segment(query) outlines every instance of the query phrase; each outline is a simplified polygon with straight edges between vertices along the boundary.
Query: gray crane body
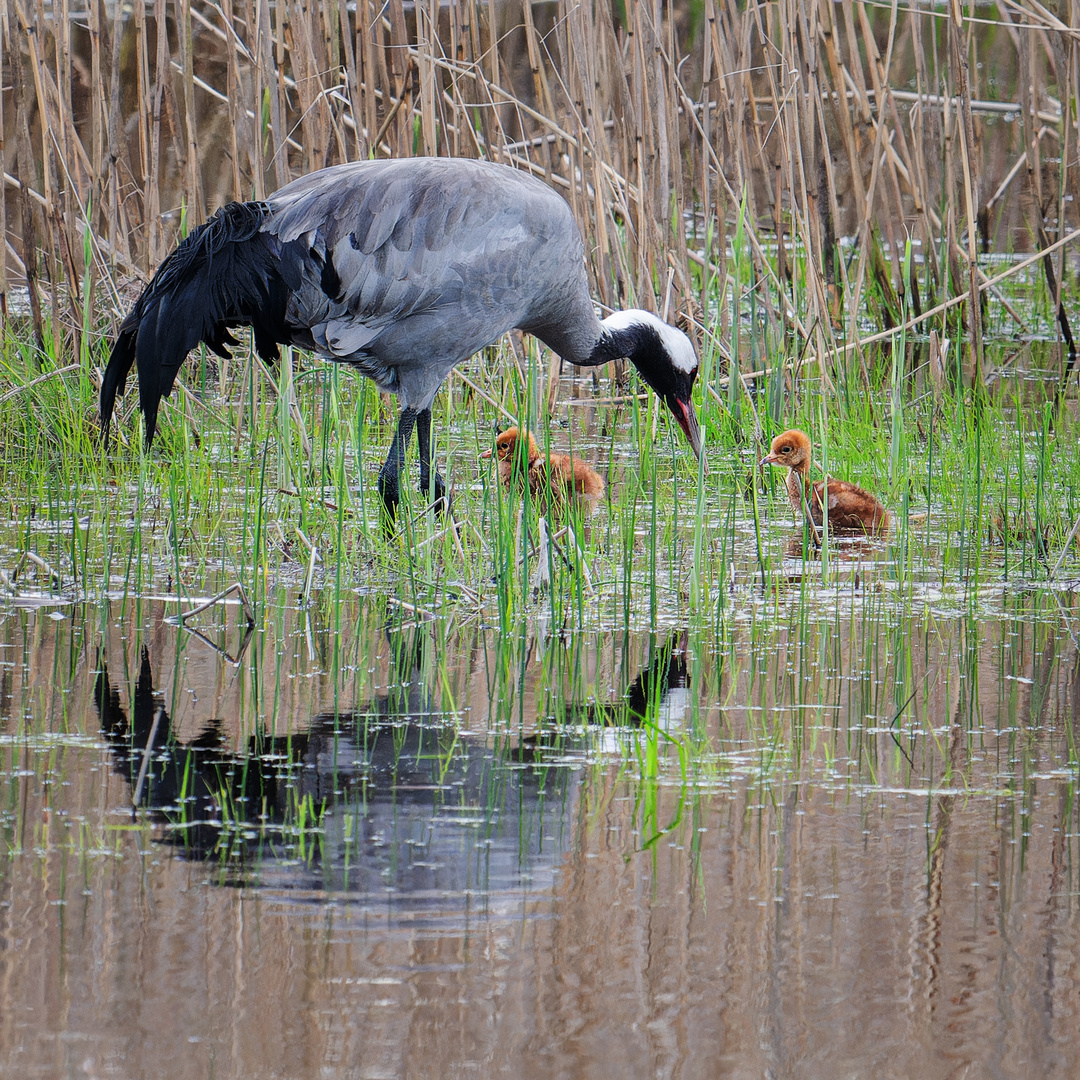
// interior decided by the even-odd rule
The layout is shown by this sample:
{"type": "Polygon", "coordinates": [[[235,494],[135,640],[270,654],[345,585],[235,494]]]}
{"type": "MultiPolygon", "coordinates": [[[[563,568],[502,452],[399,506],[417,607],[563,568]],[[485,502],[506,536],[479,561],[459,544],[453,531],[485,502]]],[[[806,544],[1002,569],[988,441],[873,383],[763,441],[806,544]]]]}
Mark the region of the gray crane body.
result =
{"type": "Polygon", "coordinates": [[[567,203],[545,183],[507,166],[467,159],[415,158],[344,163],[299,178],[261,202],[230,204],[190,234],[162,264],[121,325],[102,381],[101,414],[104,432],[132,365],[136,364],[148,446],[153,438],[160,399],[170,393],[185,356],[201,341],[224,356],[237,342],[229,330],[250,325],[258,353],[269,362],[277,361],[279,344],[295,345],[352,366],[399,399],[403,413],[378,484],[391,518],[399,498],[398,480],[414,424],[418,430],[421,488],[445,506],[444,481],[430,470],[431,403],[452,368],[515,327],[533,334],[571,364],[593,366],[626,356],[665,403],[699,455],[701,434],[690,398],[699,363],[687,336],[646,311],[623,311],[600,321],[589,293],[582,238],[567,203]]]}
{"type": "Polygon", "coordinates": [[[396,162],[361,162],[335,166],[291,183],[267,200],[271,212],[263,231],[280,242],[282,252],[297,240],[314,256],[300,261],[300,287],[291,293],[285,317],[297,343],[330,359],[353,364],[383,390],[397,395],[404,409],[426,410],[451,369],[514,328],[529,331],[569,362],[584,362],[603,332],[589,296],[582,240],[567,203],[547,185],[521,172],[473,160],[432,159],[418,181],[412,158],[396,162]],[[335,297],[323,290],[323,267],[332,265],[342,288],[335,297]]]}

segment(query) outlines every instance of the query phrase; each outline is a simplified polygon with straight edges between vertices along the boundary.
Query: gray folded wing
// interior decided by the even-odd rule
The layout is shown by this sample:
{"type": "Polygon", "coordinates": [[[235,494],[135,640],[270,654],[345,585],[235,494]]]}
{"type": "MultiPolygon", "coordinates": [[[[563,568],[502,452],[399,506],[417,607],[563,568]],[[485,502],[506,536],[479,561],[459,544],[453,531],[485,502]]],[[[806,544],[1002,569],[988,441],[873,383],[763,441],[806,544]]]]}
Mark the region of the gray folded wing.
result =
{"type": "Polygon", "coordinates": [[[263,230],[276,241],[295,278],[286,319],[298,329],[298,338],[330,358],[353,363],[387,389],[429,398],[452,367],[514,327],[536,323],[558,308],[561,294],[583,292],[582,242],[566,202],[544,184],[512,169],[459,159],[404,159],[345,164],[295,181],[270,197],[271,214],[263,230]]]}

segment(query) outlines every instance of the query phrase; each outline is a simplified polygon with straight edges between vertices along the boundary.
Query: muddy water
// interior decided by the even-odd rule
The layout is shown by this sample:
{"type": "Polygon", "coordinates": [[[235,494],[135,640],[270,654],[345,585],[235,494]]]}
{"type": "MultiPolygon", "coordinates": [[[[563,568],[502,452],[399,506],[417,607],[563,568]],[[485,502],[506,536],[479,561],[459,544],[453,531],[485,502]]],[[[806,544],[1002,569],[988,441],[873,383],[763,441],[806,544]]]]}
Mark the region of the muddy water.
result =
{"type": "Polygon", "coordinates": [[[744,596],[715,634],[659,634],[501,635],[478,620],[413,625],[386,599],[353,600],[333,611],[304,612],[287,596],[248,640],[235,607],[202,617],[202,638],[166,622],[167,603],[6,610],[0,616],[0,817],[5,855],[0,883],[0,1075],[15,1077],[812,1077],[1074,1076],[1080,1074],[1080,837],[1075,732],[1080,716],[1079,604],[1072,593],[990,591],[956,602],[933,596],[897,609],[867,585],[826,603],[744,596]]]}

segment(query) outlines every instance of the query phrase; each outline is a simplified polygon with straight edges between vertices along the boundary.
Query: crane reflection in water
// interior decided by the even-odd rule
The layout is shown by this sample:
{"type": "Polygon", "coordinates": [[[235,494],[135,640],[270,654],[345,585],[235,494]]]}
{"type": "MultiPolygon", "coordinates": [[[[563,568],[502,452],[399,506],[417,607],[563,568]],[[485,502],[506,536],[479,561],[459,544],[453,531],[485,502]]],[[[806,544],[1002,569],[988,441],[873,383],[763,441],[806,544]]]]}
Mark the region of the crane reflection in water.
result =
{"type": "Polygon", "coordinates": [[[462,731],[453,716],[438,711],[423,676],[428,635],[388,633],[394,659],[389,689],[360,710],[315,715],[305,731],[284,736],[252,735],[242,751],[230,746],[220,723],[212,722],[192,742],[179,743],[161,694],[155,690],[150,653],[144,648],[128,712],[102,658],[94,694],[115,769],[131,784],[133,806],[146,808],[161,829],[160,838],[189,859],[216,861],[225,884],[346,894],[392,915],[446,914],[468,907],[520,903],[522,893],[546,890],[572,839],[590,727],[635,727],[678,707],[688,682],[682,636],[674,635],[651,650],[652,660],[616,702],[569,704],[553,725],[509,744],[462,731]]]}

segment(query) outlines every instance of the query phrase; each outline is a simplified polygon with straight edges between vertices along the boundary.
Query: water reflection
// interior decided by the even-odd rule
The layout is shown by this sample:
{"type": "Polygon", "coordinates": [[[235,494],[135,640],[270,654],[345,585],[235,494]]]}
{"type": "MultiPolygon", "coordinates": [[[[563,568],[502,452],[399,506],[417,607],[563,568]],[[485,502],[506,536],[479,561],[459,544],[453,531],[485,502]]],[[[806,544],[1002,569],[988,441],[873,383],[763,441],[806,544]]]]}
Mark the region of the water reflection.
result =
{"type": "MultiPolygon", "coordinates": [[[[996,613],[898,608],[887,589],[867,588],[840,604],[791,603],[791,588],[739,606],[714,635],[502,635],[473,626],[450,633],[386,627],[386,606],[345,612],[339,636],[290,615],[260,630],[238,669],[158,618],[53,621],[38,612],[0,619],[0,830],[8,849],[0,884],[0,1074],[16,1076],[322,1077],[607,1076],[979,1076],[1072,1078],[1079,1070],[1074,972],[1080,963],[1080,808],[1075,734],[1080,718],[1079,598],[1036,591],[995,596],[996,613]]],[[[235,623],[208,635],[233,641],[235,623]]]]}
{"type": "Polygon", "coordinates": [[[665,727],[685,718],[688,703],[687,693],[690,683],[686,652],[687,636],[685,632],[675,632],[658,641],[654,638],[650,642],[651,659],[627,688],[625,694],[616,702],[591,701],[563,703],[559,719],[564,724],[575,725],[636,728],[649,723],[665,727]]]}
{"type": "Polygon", "coordinates": [[[500,893],[513,904],[522,890],[547,891],[570,840],[590,726],[638,726],[685,710],[685,635],[674,635],[654,648],[651,660],[616,702],[563,703],[562,716],[518,739],[491,739],[463,730],[459,718],[438,708],[429,682],[431,637],[415,629],[385,633],[393,661],[388,687],[359,710],[316,714],[306,726],[278,737],[259,731],[234,749],[221,722],[213,720],[189,742],[178,738],[163,694],[155,688],[150,649],[143,646],[129,713],[102,657],[93,693],[102,731],[112,751],[114,768],[130,785],[133,806],[147,808],[160,827],[159,840],[178,848],[187,858],[219,860],[223,883],[346,894],[388,914],[443,915],[477,903],[487,911],[500,893]]]}
{"type": "Polygon", "coordinates": [[[223,859],[228,882],[333,893],[345,891],[373,905],[397,911],[442,912],[533,884],[546,889],[568,841],[575,798],[574,767],[562,765],[557,782],[548,768],[509,768],[509,758],[482,740],[460,733],[454,718],[434,710],[416,653],[427,639],[417,633],[411,643],[395,641],[399,670],[391,689],[361,710],[314,716],[304,730],[277,737],[254,734],[238,752],[227,747],[221,728],[213,725],[187,744],[177,743],[162,695],[155,693],[149,651],[144,649],[129,720],[102,662],[95,696],[117,769],[130,781],[134,803],[148,807],[166,827],[163,836],[190,857],[223,859]]]}

